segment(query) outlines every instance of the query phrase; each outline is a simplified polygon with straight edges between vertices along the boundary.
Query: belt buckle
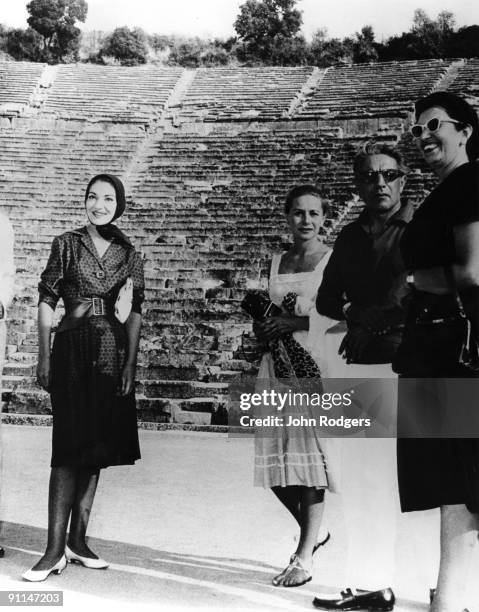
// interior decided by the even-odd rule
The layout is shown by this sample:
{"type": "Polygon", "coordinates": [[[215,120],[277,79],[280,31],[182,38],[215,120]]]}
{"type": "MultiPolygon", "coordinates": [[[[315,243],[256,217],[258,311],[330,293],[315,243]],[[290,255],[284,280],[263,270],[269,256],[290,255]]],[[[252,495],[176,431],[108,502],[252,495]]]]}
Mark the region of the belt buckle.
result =
{"type": "Polygon", "coordinates": [[[92,300],[93,311],[93,315],[100,316],[105,314],[104,307],[104,302],[102,298],[94,297],[92,300]]]}

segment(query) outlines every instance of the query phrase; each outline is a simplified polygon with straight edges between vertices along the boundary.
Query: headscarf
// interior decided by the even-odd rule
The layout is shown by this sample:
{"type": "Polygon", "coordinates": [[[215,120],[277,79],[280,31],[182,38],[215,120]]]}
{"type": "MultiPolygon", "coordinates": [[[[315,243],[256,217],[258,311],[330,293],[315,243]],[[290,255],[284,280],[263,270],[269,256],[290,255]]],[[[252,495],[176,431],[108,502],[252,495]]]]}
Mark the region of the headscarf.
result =
{"type": "Polygon", "coordinates": [[[106,182],[112,185],[115,191],[116,199],[116,209],[111,221],[103,225],[95,225],[98,232],[103,238],[107,240],[116,239],[120,242],[129,245],[131,245],[130,241],[112,221],[118,218],[124,213],[126,206],[126,199],[124,186],[121,180],[116,176],[109,174],[99,174],[92,178],[88,183],[85,194],[85,205],[92,185],[98,181],[106,182]]]}

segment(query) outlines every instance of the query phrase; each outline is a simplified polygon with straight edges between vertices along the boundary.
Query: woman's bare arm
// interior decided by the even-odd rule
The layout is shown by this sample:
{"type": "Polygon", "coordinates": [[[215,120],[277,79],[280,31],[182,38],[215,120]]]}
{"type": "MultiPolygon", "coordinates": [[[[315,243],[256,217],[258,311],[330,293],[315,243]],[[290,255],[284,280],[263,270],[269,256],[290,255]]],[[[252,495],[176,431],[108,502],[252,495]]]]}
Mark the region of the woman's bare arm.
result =
{"type": "MultiPolygon", "coordinates": [[[[457,261],[451,265],[451,269],[456,285],[458,289],[465,289],[479,286],[479,222],[474,222],[454,227],[454,238],[457,256],[457,261]]],[[[414,285],[418,290],[438,294],[447,294],[452,292],[453,288],[447,278],[443,267],[435,267],[433,268],[414,270],[414,285]]]]}
{"type": "Polygon", "coordinates": [[[39,303],[38,312],[38,338],[39,346],[37,370],[37,380],[42,387],[48,391],[50,387],[51,378],[50,369],[51,334],[54,312],[50,305],[43,301],[39,303]]]}

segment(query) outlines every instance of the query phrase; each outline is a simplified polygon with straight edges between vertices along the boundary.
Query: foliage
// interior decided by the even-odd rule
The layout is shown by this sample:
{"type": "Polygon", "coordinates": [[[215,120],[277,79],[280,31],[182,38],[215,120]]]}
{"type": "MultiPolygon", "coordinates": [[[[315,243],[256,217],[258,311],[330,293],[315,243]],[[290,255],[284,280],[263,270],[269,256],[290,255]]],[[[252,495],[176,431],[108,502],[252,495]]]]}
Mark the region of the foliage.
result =
{"type": "Polygon", "coordinates": [[[438,16],[436,20],[431,19],[422,9],[417,9],[414,14],[413,25],[411,33],[416,39],[414,45],[416,54],[420,57],[425,58],[440,58],[446,56],[451,37],[455,28],[455,19],[453,14],[447,11],[442,11],[438,16]]]}
{"type": "Polygon", "coordinates": [[[171,40],[166,44],[169,51],[168,63],[171,65],[176,65],[193,68],[203,66],[207,67],[228,65],[232,63],[233,58],[231,52],[234,45],[231,40],[225,42],[218,39],[210,40],[203,40],[199,38],[191,38],[180,40],[171,40]]]}
{"type": "Polygon", "coordinates": [[[296,0],[247,0],[240,8],[240,12],[234,23],[234,27],[238,35],[239,41],[237,53],[239,60],[248,63],[254,63],[285,65],[292,65],[304,63],[306,56],[306,44],[303,37],[298,34],[302,24],[301,12],[295,8],[296,0]]]}
{"type": "Polygon", "coordinates": [[[353,49],[353,60],[355,63],[359,63],[375,61],[378,59],[378,53],[375,47],[375,35],[372,26],[366,25],[361,30],[361,32],[355,34],[355,39],[352,45],[353,49]]]}
{"type": "Polygon", "coordinates": [[[6,38],[6,44],[5,49],[8,54],[16,60],[37,61],[42,57],[43,49],[43,38],[34,30],[30,28],[25,30],[21,29],[12,29],[8,31],[6,38]]]}
{"type": "Polygon", "coordinates": [[[399,36],[392,37],[380,48],[379,59],[384,60],[405,60],[422,59],[445,58],[449,56],[455,30],[455,19],[454,14],[448,11],[441,11],[435,19],[430,18],[424,10],[418,9],[414,12],[413,24],[409,32],[403,33],[399,36]]]}
{"type": "Polygon", "coordinates": [[[327,37],[327,29],[323,28],[316,31],[313,36],[309,51],[309,63],[322,67],[327,67],[339,63],[351,63],[353,52],[352,43],[351,39],[345,39],[342,41],[336,38],[330,39],[327,37]]]}
{"type": "Polygon", "coordinates": [[[459,57],[464,58],[475,57],[479,57],[479,25],[472,25],[472,26],[460,28],[458,31],[453,34],[450,40],[448,55],[452,57],[459,57]]]}
{"type": "Polygon", "coordinates": [[[81,31],[75,26],[76,22],[84,22],[87,16],[88,6],[86,0],[31,0],[27,6],[30,15],[27,20],[28,25],[43,37],[43,45],[38,60],[51,62],[66,61],[71,61],[77,58],[81,31]]]}
{"type": "Polygon", "coordinates": [[[0,50],[19,60],[58,62],[76,61],[80,58],[84,61],[133,65],[149,62],[194,68],[203,66],[246,65],[265,65],[292,66],[309,64],[325,67],[344,63],[458,57],[479,57],[479,24],[457,29],[454,13],[442,11],[433,19],[422,9],[415,10],[410,30],[380,43],[376,42],[373,28],[367,24],[352,36],[341,39],[329,37],[325,27],[318,29],[308,43],[301,33],[302,14],[296,7],[298,0],[246,0],[241,6],[234,24],[237,36],[226,40],[162,35],[158,34],[147,35],[140,29],[118,28],[108,35],[102,32],[87,32],[81,37],[75,22],[85,20],[88,8],[85,0],[31,0],[27,7],[30,14],[28,30],[10,29],[0,24],[0,50]]]}
{"type": "Polygon", "coordinates": [[[100,56],[100,51],[105,41],[106,35],[103,31],[95,30],[83,32],[80,40],[79,57],[80,61],[85,61],[93,63],[98,63],[100,56]]]}
{"type": "Polygon", "coordinates": [[[102,58],[109,57],[113,57],[123,65],[131,66],[146,63],[148,54],[146,34],[139,28],[131,30],[126,26],[115,29],[111,35],[106,38],[100,50],[100,55],[102,58]]]}

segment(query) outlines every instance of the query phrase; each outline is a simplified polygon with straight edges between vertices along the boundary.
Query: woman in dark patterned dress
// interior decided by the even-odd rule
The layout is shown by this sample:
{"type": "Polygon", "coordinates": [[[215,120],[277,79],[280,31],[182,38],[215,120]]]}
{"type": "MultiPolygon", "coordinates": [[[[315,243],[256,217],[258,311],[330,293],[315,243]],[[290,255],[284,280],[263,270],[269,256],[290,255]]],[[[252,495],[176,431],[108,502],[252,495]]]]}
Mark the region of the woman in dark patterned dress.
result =
{"type": "Polygon", "coordinates": [[[125,235],[111,222],[121,216],[125,209],[125,194],[123,185],[117,177],[105,174],[93,178],[86,189],[85,204],[89,222],[86,227],[64,233],[53,240],[50,257],[39,284],[39,358],[37,373],[39,383],[50,392],[53,416],[52,456],[49,495],[48,541],[46,552],[37,564],[23,575],[25,580],[38,581],[46,579],[50,573],[61,573],[69,560],[89,568],[107,568],[108,564],[91,551],[86,542],[86,531],[101,468],[116,465],[130,465],[140,458],[134,390],[135,372],[141,322],[141,304],[144,298],[143,266],[140,256],[125,235]],[[60,297],[65,303],[65,314],[56,332],[50,358],[50,340],[54,310],[60,297]],[[120,291],[127,296],[119,308],[115,303],[120,291]],[[70,518],[68,542],[65,535],[70,518]],[[131,283],[133,288],[130,314],[131,283]]]}
{"type": "MultiPolygon", "coordinates": [[[[479,314],[479,167],[477,161],[479,154],[479,122],[474,109],[461,97],[445,92],[436,92],[416,103],[417,124],[411,130],[421,153],[440,181],[421,205],[404,231],[401,243],[403,257],[410,274],[409,281],[413,287],[406,328],[398,354],[396,369],[404,378],[424,379],[411,395],[404,391],[417,383],[406,380],[399,387],[399,426],[408,417],[419,427],[418,419],[425,419],[429,413],[438,425],[444,424],[439,401],[426,402],[426,393],[419,394],[419,388],[432,393],[442,385],[441,379],[477,377],[475,373],[460,363],[455,352],[456,339],[437,347],[436,354],[422,359],[430,334],[440,332],[451,318],[458,316],[458,306],[454,297],[454,285],[459,291],[467,313],[477,331],[479,314]]],[[[441,508],[441,552],[438,584],[430,612],[459,612],[465,605],[467,570],[477,538],[479,524],[479,440],[472,438],[424,438],[405,437],[398,439],[398,473],[400,500],[403,512],[441,508]]],[[[477,396],[469,399],[473,411],[477,411],[477,396]]]]}

